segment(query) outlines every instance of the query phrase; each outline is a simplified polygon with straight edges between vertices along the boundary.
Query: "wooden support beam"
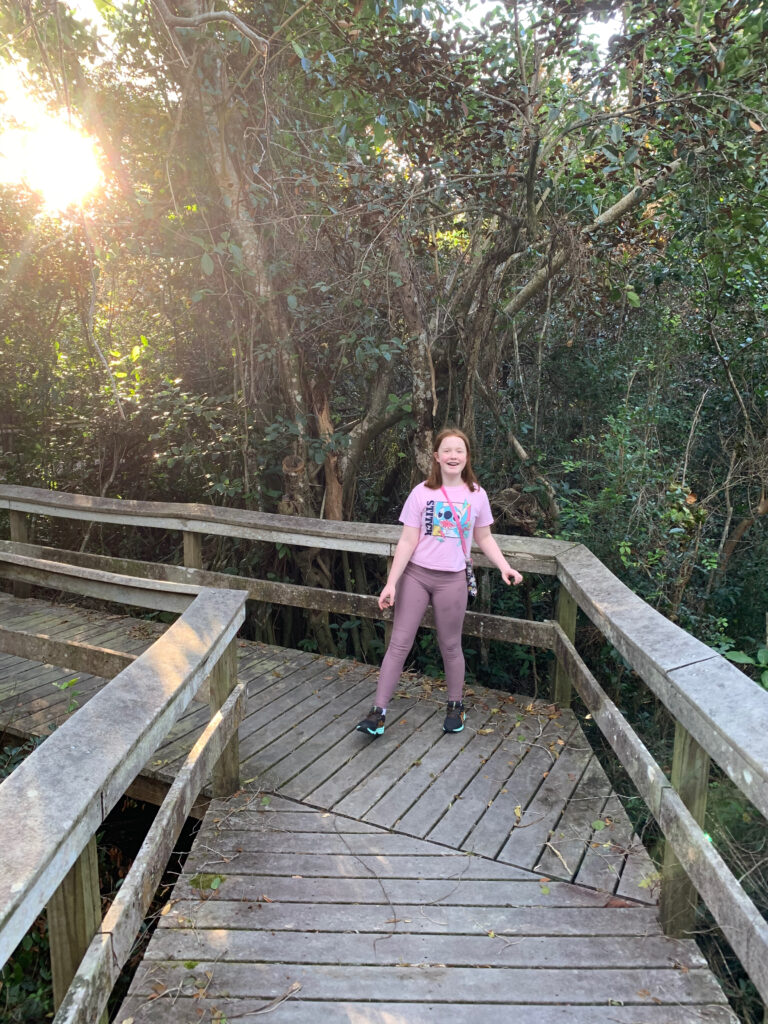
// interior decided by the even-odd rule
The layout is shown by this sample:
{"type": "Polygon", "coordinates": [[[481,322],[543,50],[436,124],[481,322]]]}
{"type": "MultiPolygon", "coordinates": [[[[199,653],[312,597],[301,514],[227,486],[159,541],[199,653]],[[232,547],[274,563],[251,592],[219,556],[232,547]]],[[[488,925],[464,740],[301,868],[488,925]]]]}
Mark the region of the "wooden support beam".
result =
{"type": "MultiPolygon", "coordinates": [[[[212,717],[220,713],[221,708],[227,700],[237,683],[237,641],[233,640],[228,646],[217,663],[209,678],[210,694],[210,705],[212,717]]],[[[236,731],[224,749],[213,771],[213,794],[215,798],[229,797],[239,788],[240,780],[239,738],[236,731]]]]}
{"type": "MultiPolygon", "coordinates": [[[[571,643],[575,641],[576,622],[578,607],[575,601],[564,585],[560,582],[558,593],[556,611],[556,620],[571,643]]],[[[570,707],[572,696],[572,685],[567,668],[558,656],[553,668],[552,689],[552,700],[561,707],[570,707]]]]}
{"type": "MultiPolygon", "coordinates": [[[[9,514],[10,518],[10,537],[12,542],[26,544],[29,540],[26,514],[22,512],[11,510],[9,514]]],[[[30,597],[31,592],[30,584],[18,581],[14,581],[13,586],[13,595],[18,598],[22,599],[30,597]]]]}
{"type": "Polygon", "coordinates": [[[183,548],[184,566],[189,568],[198,569],[203,569],[202,552],[202,534],[194,532],[185,531],[183,534],[183,548]]]}
{"type": "MultiPolygon", "coordinates": [[[[697,823],[703,827],[705,817],[710,764],[710,757],[681,724],[677,721],[675,735],[671,781],[673,786],[697,823]]],[[[694,929],[698,896],[697,891],[671,847],[670,842],[665,843],[660,906],[660,920],[665,933],[679,938],[694,929]]]]}
{"type": "Polygon", "coordinates": [[[64,878],[47,905],[47,911],[54,1003],[55,1010],[61,1005],[83,957],[93,937],[99,929],[102,918],[101,912],[96,839],[92,836],[75,863],[64,878]]]}

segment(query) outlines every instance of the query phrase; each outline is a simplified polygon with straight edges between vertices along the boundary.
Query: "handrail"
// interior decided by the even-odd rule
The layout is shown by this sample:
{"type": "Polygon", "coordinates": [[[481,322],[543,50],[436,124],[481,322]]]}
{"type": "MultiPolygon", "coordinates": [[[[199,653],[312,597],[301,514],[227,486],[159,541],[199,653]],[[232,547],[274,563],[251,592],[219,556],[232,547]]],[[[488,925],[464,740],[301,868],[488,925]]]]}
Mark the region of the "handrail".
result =
{"type": "Polygon", "coordinates": [[[757,686],[727,660],[650,607],[619,580],[585,546],[577,545],[558,556],[558,578],[581,608],[683,726],[761,812],[768,818],[768,692],[757,686]]]}
{"type": "MultiPolygon", "coordinates": [[[[393,555],[400,533],[399,527],[288,516],[192,503],[183,504],[105,498],[37,488],[0,484],[0,508],[20,513],[40,514],[95,522],[148,527],[192,533],[209,534],[261,541],[387,556],[393,555]]],[[[502,550],[518,559],[521,571],[556,574],[556,554],[571,544],[544,538],[499,537],[502,550]]],[[[479,565],[490,565],[481,553],[476,551],[473,555],[479,565]]]]}
{"type": "MultiPolygon", "coordinates": [[[[525,642],[555,650],[558,661],[557,691],[567,699],[567,687],[574,684],[617,755],[628,771],[697,890],[703,895],[763,997],[768,1003],[768,926],[700,829],[710,756],[764,815],[768,816],[768,695],[717,653],[662,616],[626,587],[583,545],[538,538],[499,537],[500,547],[523,570],[556,575],[561,587],[557,623],[531,623],[525,642]],[[588,670],[572,644],[578,605],[672,713],[678,725],[675,760],[680,745],[695,768],[677,793],[669,781],[588,670]],[[690,813],[698,800],[698,814],[690,813]]],[[[208,533],[391,556],[399,534],[398,528],[305,519],[202,506],[122,501],[0,485],[0,502],[15,515],[30,512],[91,520],[177,529],[189,534],[208,533]]],[[[316,590],[235,577],[231,585],[244,587],[255,598],[316,608],[316,590]]],[[[221,575],[207,572],[198,567],[155,567],[160,574],[182,580],[222,584],[221,575]]],[[[318,605],[345,613],[348,599],[356,601],[354,613],[371,616],[373,597],[330,593],[337,605],[318,605]]],[[[0,543],[0,567],[9,548],[18,553],[12,571],[24,573],[24,557],[48,551],[29,545],[0,543]]],[[[511,641],[510,627],[492,627],[490,635],[511,641]]],[[[99,556],[71,554],[74,561],[89,562],[93,573],[99,556]]],[[[519,621],[484,615],[476,619],[495,619],[521,627],[519,621]]],[[[667,927],[675,928],[669,912],[661,910],[667,927]]],[[[677,861],[664,862],[672,878],[677,861]]],[[[127,566],[150,565],[120,560],[127,566]]]]}
{"type": "MultiPolygon", "coordinates": [[[[59,728],[0,785],[0,964],[4,963],[86,849],[98,827],[152,755],[200,687],[233,652],[233,641],[244,618],[245,594],[237,591],[209,590],[83,571],[89,585],[100,585],[109,599],[145,606],[174,604],[183,613],[149,649],[132,661],[59,728]]],[[[71,567],[5,554],[4,560],[45,575],[49,587],[55,579],[63,589],[79,590],[71,567]]],[[[229,703],[226,727],[230,736],[244,710],[245,687],[229,703]]],[[[212,706],[221,706],[226,696],[219,693],[212,706]]]]}

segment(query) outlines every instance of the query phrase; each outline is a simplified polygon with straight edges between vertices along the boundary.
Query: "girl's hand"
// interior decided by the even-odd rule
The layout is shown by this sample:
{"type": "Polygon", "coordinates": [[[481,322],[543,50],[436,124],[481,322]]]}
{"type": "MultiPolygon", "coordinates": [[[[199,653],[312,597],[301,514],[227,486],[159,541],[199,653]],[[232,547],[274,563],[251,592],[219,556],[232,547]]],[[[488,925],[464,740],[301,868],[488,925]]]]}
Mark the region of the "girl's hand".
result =
{"type": "Polygon", "coordinates": [[[512,583],[516,586],[523,582],[523,576],[517,571],[507,565],[506,569],[501,570],[501,574],[504,581],[508,586],[512,583]]]}
{"type": "Polygon", "coordinates": [[[378,600],[379,608],[382,610],[393,605],[395,598],[395,586],[387,583],[381,593],[378,600]]]}

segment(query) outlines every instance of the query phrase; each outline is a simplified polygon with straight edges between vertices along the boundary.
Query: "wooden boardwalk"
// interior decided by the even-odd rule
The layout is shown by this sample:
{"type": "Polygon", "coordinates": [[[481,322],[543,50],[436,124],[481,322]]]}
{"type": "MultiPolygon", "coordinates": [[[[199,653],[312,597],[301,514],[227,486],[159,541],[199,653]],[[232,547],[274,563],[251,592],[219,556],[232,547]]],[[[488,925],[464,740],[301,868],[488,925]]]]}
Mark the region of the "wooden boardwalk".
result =
{"type": "MultiPolygon", "coordinates": [[[[249,682],[248,712],[240,731],[243,791],[229,802],[214,801],[117,1020],[180,1022],[246,1019],[267,1008],[276,1022],[306,1021],[319,1011],[330,1021],[368,1022],[479,1021],[504,1006],[517,1009],[527,1024],[565,1021],[640,1024],[736,1020],[694,943],[661,936],[656,916],[653,867],[572,712],[477,686],[467,694],[471,709],[464,733],[447,737],[441,730],[444,696],[434,681],[405,677],[390,710],[388,730],[374,742],[351,729],[370,705],[376,674],[369,666],[244,642],[239,645],[239,675],[249,682]]],[[[55,688],[73,674],[0,655],[0,726],[16,735],[45,735],[104,683],[83,675],[68,689],[55,688]]],[[[2,595],[0,605],[3,626],[139,653],[163,629],[158,624],[33,601],[18,601],[2,595]]],[[[207,709],[193,703],[143,773],[157,784],[169,781],[208,717],[207,709]]]]}

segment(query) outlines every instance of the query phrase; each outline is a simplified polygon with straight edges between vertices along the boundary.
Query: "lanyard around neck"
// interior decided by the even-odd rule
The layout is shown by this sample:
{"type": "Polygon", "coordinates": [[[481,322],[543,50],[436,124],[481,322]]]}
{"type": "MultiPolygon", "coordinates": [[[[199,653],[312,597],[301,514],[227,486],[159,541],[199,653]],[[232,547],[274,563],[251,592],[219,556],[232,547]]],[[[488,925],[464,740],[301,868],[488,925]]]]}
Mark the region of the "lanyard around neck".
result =
{"type": "MultiPolygon", "coordinates": [[[[456,525],[462,549],[465,559],[469,558],[468,557],[460,521],[453,504],[450,499],[444,486],[441,486],[441,490],[451,509],[456,525]]],[[[471,522],[471,505],[470,507],[470,524],[471,522]]]]}

